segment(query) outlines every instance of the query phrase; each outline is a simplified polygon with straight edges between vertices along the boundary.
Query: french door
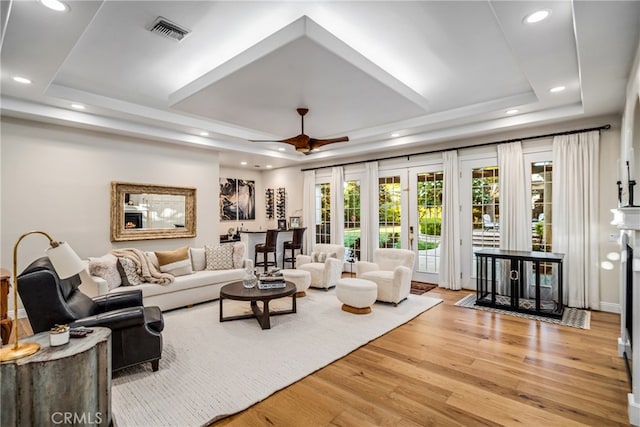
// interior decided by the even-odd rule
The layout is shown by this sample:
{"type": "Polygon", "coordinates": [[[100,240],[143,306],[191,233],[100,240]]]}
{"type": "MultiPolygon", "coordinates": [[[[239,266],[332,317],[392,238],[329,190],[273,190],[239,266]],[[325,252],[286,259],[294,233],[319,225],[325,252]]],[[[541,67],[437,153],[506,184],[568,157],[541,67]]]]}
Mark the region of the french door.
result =
{"type": "Polygon", "coordinates": [[[409,174],[409,219],[408,248],[414,251],[416,255],[416,261],[413,274],[414,280],[437,284],[439,280],[440,248],[443,193],[443,167],[441,163],[409,168],[409,174]]]}
{"type": "Polygon", "coordinates": [[[500,247],[499,196],[499,174],[496,155],[486,157],[464,160],[460,162],[461,179],[460,194],[461,211],[460,220],[460,234],[462,241],[461,253],[462,287],[468,289],[476,289],[476,266],[475,251],[484,248],[496,248],[500,247]]]}
{"type": "Polygon", "coordinates": [[[379,236],[378,247],[392,247],[412,250],[416,255],[413,274],[413,280],[435,283],[439,282],[440,242],[440,230],[442,207],[443,174],[441,162],[408,168],[379,171],[379,236]]]}

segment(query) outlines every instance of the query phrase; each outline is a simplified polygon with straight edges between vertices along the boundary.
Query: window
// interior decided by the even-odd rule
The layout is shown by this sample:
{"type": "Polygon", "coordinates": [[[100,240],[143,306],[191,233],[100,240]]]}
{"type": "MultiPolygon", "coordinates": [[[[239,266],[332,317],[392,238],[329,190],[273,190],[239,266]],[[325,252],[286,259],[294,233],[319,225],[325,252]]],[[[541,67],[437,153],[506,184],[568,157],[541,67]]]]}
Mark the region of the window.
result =
{"type": "Polygon", "coordinates": [[[401,227],[401,189],[400,176],[392,176],[388,177],[379,177],[379,247],[384,248],[401,248],[401,243],[400,239],[401,227]]]}
{"type": "Polygon", "coordinates": [[[418,259],[419,263],[418,270],[431,273],[439,273],[439,252],[437,249],[440,243],[441,229],[442,201],[443,177],[443,172],[439,171],[432,173],[421,173],[417,174],[417,200],[419,227],[419,231],[414,238],[417,237],[418,259]]]}
{"type": "Polygon", "coordinates": [[[351,254],[361,260],[360,254],[361,240],[360,205],[361,201],[360,196],[360,180],[351,180],[344,183],[344,247],[351,249],[351,254]]]}
{"type": "Polygon", "coordinates": [[[531,195],[532,217],[532,247],[534,251],[552,252],[552,234],[551,230],[552,222],[552,206],[551,202],[552,194],[552,162],[549,161],[531,163],[531,195]]]}
{"type": "Polygon", "coordinates": [[[472,230],[473,228],[472,244],[474,249],[488,247],[499,247],[500,243],[499,218],[499,188],[498,167],[495,166],[472,169],[472,230]]]}
{"type": "Polygon", "coordinates": [[[324,183],[322,184],[317,184],[315,193],[316,219],[316,243],[331,243],[331,210],[330,187],[330,183],[324,183]]]}

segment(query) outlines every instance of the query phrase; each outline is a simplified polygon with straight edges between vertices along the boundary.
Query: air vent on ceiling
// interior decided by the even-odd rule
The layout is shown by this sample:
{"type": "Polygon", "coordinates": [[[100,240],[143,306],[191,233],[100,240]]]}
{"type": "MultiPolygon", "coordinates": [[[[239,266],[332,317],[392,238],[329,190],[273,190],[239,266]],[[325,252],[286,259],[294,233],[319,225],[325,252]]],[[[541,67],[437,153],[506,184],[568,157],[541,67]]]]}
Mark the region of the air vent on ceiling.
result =
{"type": "Polygon", "coordinates": [[[177,41],[180,41],[190,33],[190,30],[180,26],[162,17],[158,17],[151,26],[149,30],[152,32],[159,34],[177,41]]]}

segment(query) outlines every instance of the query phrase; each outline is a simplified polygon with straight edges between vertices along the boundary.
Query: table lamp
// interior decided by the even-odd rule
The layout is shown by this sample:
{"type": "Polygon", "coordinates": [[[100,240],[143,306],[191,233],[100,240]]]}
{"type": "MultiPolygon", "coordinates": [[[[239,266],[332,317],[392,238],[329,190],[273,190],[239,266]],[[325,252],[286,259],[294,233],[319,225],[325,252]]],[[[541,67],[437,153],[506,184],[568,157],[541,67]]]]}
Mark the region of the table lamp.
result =
{"type": "Polygon", "coordinates": [[[25,342],[19,343],[18,336],[18,311],[17,250],[20,242],[27,236],[33,234],[40,234],[49,239],[50,247],[46,250],[46,254],[49,258],[58,276],[63,279],[76,275],[85,269],[85,264],[67,243],[54,241],[47,233],[37,230],[33,230],[22,235],[15,243],[13,253],[13,292],[14,314],[13,331],[14,341],[13,345],[9,344],[0,348],[0,361],[7,361],[19,359],[36,353],[40,348],[40,344],[33,342],[25,342]]]}

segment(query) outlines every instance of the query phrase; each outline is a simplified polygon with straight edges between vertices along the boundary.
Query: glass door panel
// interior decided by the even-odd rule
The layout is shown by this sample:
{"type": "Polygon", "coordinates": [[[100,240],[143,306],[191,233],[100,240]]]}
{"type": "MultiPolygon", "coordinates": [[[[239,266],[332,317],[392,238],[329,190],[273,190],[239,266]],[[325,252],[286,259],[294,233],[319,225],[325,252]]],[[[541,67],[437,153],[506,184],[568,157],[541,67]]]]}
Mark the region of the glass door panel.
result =
{"type": "Polygon", "coordinates": [[[500,244],[499,179],[497,163],[496,155],[460,161],[461,174],[460,200],[462,207],[460,221],[462,244],[461,258],[462,276],[462,287],[470,289],[474,289],[476,285],[475,281],[476,267],[475,251],[484,248],[498,248],[500,244]]]}
{"type": "Polygon", "coordinates": [[[409,237],[410,248],[416,253],[416,261],[413,279],[433,283],[439,283],[440,248],[443,190],[443,173],[441,164],[410,169],[410,208],[411,225],[409,237]]]}
{"type": "Polygon", "coordinates": [[[344,182],[344,245],[347,250],[347,258],[354,257],[354,261],[360,259],[361,237],[361,191],[360,180],[349,180],[344,182]]]}

